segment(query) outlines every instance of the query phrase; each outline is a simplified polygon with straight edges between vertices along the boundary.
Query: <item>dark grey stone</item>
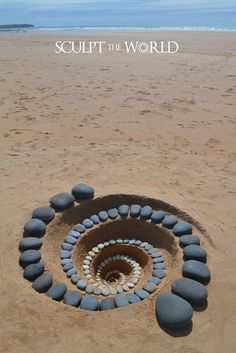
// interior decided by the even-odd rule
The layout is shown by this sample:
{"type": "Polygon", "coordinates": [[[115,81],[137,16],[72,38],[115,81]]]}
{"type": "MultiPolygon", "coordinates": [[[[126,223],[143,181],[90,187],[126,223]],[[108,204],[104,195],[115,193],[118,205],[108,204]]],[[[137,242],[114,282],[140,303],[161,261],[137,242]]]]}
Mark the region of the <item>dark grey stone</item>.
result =
{"type": "Polygon", "coordinates": [[[143,289],[149,293],[151,294],[152,293],[155,291],[156,291],[157,287],[158,286],[154,283],[150,281],[148,282],[143,285],[143,289]]]}
{"type": "Polygon", "coordinates": [[[148,282],[152,282],[157,285],[161,282],[161,279],[157,277],[151,276],[150,276],[148,280],[148,282]]]}
{"type": "Polygon", "coordinates": [[[105,298],[100,301],[100,305],[99,306],[101,311],[114,309],[115,308],[115,304],[114,299],[113,297],[108,297],[110,298],[105,298]]]}
{"type": "Polygon", "coordinates": [[[198,282],[194,280],[186,278],[182,278],[175,280],[172,284],[172,292],[177,295],[188,301],[189,303],[194,304],[201,304],[205,302],[206,302],[208,294],[207,289],[205,286],[198,282]]]}
{"type": "Polygon", "coordinates": [[[94,224],[91,219],[86,219],[82,221],[82,224],[86,227],[84,228],[88,229],[92,228],[94,224]]]}
{"type": "Polygon", "coordinates": [[[159,263],[163,263],[164,261],[164,260],[161,256],[153,259],[153,264],[159,263]]]}
{"type": "Polygon", "coordinates": [[[69,278],[73,275],[77,274],[77,272],[76,268],[73,268],[69,269],[66,273],[67,277],[69,278]]]}
{"type": "Polygon", "coordinates": [[[35,237],[39,238],[43,236],[46,232],[46,225],[42,220],[38,219],[30,219],[24,226],[24,238],[27,237],[35,237]]]}
{"type": "Polygon", "coordinates": [[[63,271],[66,272],[73,268],[74,268],[74,266],[72,262],[70,262],[66,264],[63,266],[63,271]]]}
{"type": "Polygon", "coordinates": [[[71,191],[74,197],[79,200],[90,199],[92,199],[94,197],[94,193],[95,191],[90,185],[82,183],[81,183],[74,186],[73,185],[72,191],[71,191]]]}
{"type": "Polygon", "coordinates": [[[64,304],[70,305],[76,307],[78,307],[81,301],[81,294],[76,290],[69,290],[65,293],[64,297],[64,301],[63,299],[64,304]]]}
{"type": "Polygon", "coordinates": [[[96,215],[92,215],[90,218],[94,224],[99,224],[100,221],[98,216],[96,215]]]}
{"type": "Polygon", "coordinates": [[[153,276],[156,277],[160,278],[161,279],[165,277],[166,276],[166,272],[163,270],[154,270],[152,273],[153,276]]]}
{"type": "Polygon", "coordinates": [[[34,209],[32,214],[32,218],[40,219],[41,220],[46,223],[49,223],[55,216],[55,210],[53,208],[49,207],[41,207],[34,209]]]}
{"type": "Polygon", "coordinates": [[[186,247],[184,246],[193,245],[200,245],[200,241],[199,237],[196,236],[191,234],[186,235],[180,236],[179,243],[182,248],[186,247]]]}
{"type": "Polygon", "coordinates": [[[133,217],[139,217],[141,210],[141,206],[137,204],[134,204],[130,206],[130,216],[133,217]]]}
{"type": "Polygon", "coordinates": [[[22,252],[26,250],[28,250],[32,249],[37,250],[41,248],[42,244],[42,240],[38,238],[34,237],[28,237],[20,240],[19,245],[19,250],[22,252]]]}
{"type": "Polygon", "coordinates": [[[155,211],[152,213],[151,220],[153,223],[157,224],[161,223],[165,216],[165,212],[161,210],[157,210],[159,211],[155,211]]]}
{"type": "Polygon", "coordinates": [[[118,209],[118,212],[121,217],[127,217],[129,212],[129,206],[127,205],[120,205],[118,209]]]}
{"type": "Polygon", "coordinates": [[[165,217],[162,222],[162,224],[165,228],[172,229],[178,221],[176,217],[177,216],[171,215],[169,216],[165,216],[165,217]]]}
{"type": "Polygon", "coordinates": [[[30,264],[36,263],[40,261],[41,257],[41,255],[39,251],[37,250],[27,250],[23,252],[22,252],[20,256],[19,261],[20,265],[24,268],[30,264]]]}
{"type": "Polygon", "coordinates": [[[108,217],[108,213],[105,211],[100,211],[98,214],[98,216],[100,220],[100,221],[104,222],[107,221],[108,217]]]}
{"type": "Polygon", "coordinates": [[[80,304],[80,308],[84,310],[89,310],[94,311],[98,310],[99,301],[98,300],[95,296],[88,294],[87,294],[83,296],[80,304]]]}
{"type": "Polygon", "coordinates": [[[66,250],[61,250],[60,253],[60,258],[63,259],[70,258],[72,254],[71,253],[70,251],[66,250]]]}
{"type": "Polygon", "coordinates": [[[192,224],[191,224],[187,222],[179,221],[181,222],[179,222],[173,227],[172,231],[174,235],[179,236],[190,234],[192,233],[192,224]]]}
{"type": "Polygon", "coordinates": [[[164,270],[165,268],[165,264],[163,263],[157,263],[153,265],[153,269],[156,270],[164,270]]]}
{"type": "Polygon", "coordinates": [[[68,208],[73,206],[74,204],[75,199],[73,195],[70,193],[64,192],[60,192],[62,193],[59,193],[50,198],[50,203],[51,207],[55,209],[55,211],[59,212],[64,210],[68,208]]]}
{"type": "Polygon", "coordinates": [[[66,236],[64,239],[64,243],[65,242],[69,244],[74,245],[76,243],[76,239],[74,237],[70,236],[66,236]]]}
{"type": "Polygon", "coordinates": [[[117,208],[113,208],[108,210],[108,215],[110,219],[116,219],[118,216],[118,209],[117,208]]]}
{"type": "Polygon", "coordinates": [[[134,293],[142,300],[143,300],[149,297],[149,293],[145,290],[140,288],[138,288],[134,290],[134,293]]]}
{"type": "Polygon", "coordinates": [[[186,301],[178,296],[171,293],[163,292],[158,295],[156,302],[156,313],[158,321],[163,325],[170,328],[181,328],[189,324],[190,324],[192,318],[193,312],[191,305],[186,301]]]}
{"type": "Polygon", "coordinates": [[[184,259],[187,260],[195,260],[203,262],[206,262],[207,257],[207,253],[205,249],[204,249],[198,245],[188,245],[183,249],[184,259]]]}
{"type": "Polygon", "coordinates": [[[140,214],[140,218],[143,219],[147,220],[148,218],[149,220],[152,214],[153,210],[150,206],[145,206],[143,207],[142,208],[140,214]]]}
{"type": "Polygon", "coordinates": [[[208,284],[210,281],[210,273],[209,269],[207,265],[201,262],[194,260],[189,260],[185,262],[182,268],[182,273],[183,277],[191,278],[204,284],[208,284]]]}
{"type": "Polygon", "coordinates": [[[127,296],[124,294],[116,294],[114,298],[116,307],[124,307],[128,305],[129,303],[127,296]]]}
{"type": "Polygon", "coordinates": [[[72,245],[68,243],[62,243],[61,246],[62,250],[66,250],[71,251],[73,249],[73,245],[72,245]]]}
{"type": "Polygon", "coordinates": [[[80,236],[81,235],[80,232],[73,230],[69,232],[68,235],[69,236],[74,237],[72,238],[78,239],[80,236]]]}
{"type": "Polygon", "coordinates": [[[67,286],[63,283],[58,283],[50,287],[50,288],[47,292],[47,296],[48,296],[54,300],[60,301],[61,300],[62,300],[66,292],[67,288],[67,286]]]}
{"type": "Polygon", "coordinates": [[[76,232],[83,233],[84,233],[86,229],[85,226],[79,223],[80,224],[76,224],[74,227],[74,229],[76,232]]]}
{"type": "Polygon", "coordinates": [[[49,273],[45,273],[41,275],[33,282],[32,287],[37,291],[41,293],[44,293],[48,291],[48,290],[52,285],[52,275],[49,274],[49,273]]]}
{"type": "Polygon", "coordinates": [[[44,272],[44,265],[41,263],[37,263],[35,264],[31,264],[26,267],[23,274],[24,278],[28,280],[33,281],[38,277],[44,272]]]}
{"type": "Polygon", "coordinates": [[[126,294],[129,304],[132,304],[140,302],[141,300],[136,294],[132,293],[128,293],[126,294]]]}

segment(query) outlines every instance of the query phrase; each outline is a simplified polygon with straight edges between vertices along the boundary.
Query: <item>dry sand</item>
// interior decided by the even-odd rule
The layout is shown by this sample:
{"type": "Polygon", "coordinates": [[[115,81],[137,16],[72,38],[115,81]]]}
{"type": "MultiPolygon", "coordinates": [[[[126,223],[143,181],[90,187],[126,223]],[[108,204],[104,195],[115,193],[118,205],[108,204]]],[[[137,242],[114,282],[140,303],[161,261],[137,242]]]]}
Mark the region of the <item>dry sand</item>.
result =
{"type": "Polygon", "coordinates": [[[90,34],[82,36],[85,40],[97,38],[115,41],[132,39],[143,40],[176,40],[180,46],[179,54],[172,55],[132,55],[114,53],[87,55],[54,55],[54,41],[64,39],[77,40],[82,38],[74,34],[0,34],[0,68],[1,170],[0,181],[2,190],[0,207],[1,235],[0,353],[77,353],[125,352],[130,353],[235,353],[236,312],[235,293],[236,287],[235,264],[235,184],[236,160],[235,119],[236,66],[235,33],[179,32],[148,33],[90,34]],[[18,243],[22,235],[22,227],[35,207],[46,204],[49,197],[57,192],[66,191],[78,181],[87,182],[96,187],[96,195],[120,193],[145,195],[166,201],[185,211],[200,222],[207,230],[211,240],[205,238],[205,245],[209,254],[209,265],[212,272],[212,280],[209,286],[209,301],[207,310],[194,313],[192,332],[185,336],[175,337],[162,330],[156,322],[153,297],[139,304],[110,312],[83,312],[52,301],[32,290],[29,283],[23,279],[21,269],[18,264],[18,243]]]}

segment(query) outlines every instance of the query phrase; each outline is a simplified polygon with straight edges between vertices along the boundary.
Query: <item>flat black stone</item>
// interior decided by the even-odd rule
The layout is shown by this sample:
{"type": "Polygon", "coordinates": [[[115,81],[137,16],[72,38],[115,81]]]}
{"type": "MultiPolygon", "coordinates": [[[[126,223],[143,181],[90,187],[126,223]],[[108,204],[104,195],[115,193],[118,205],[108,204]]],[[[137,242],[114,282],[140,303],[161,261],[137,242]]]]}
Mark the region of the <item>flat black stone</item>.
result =
{"type": "Polygon", "coordinates": [[[33,281],[43,273],[44,271],[45,266],[41,263],[37,263],[35,264],[31,264],[26,267],[23,274],[24,278],[30,281],[33,281]]]}
{"type": "Polygon", "coordinates": [[[27,250],[22,253],[21,254],[19,260],[20,265],[24,268],[30,264],[36,263],[40,261],[41,257],[41,255],[39,251],[37,250],[27,250]]]}
{"type": "Polygon", "coordinates": [[[173,328],[178,329],[176,328],[181,328],[189,324],[190,324],[192,318],[193,312],[191,305],[186,301],[180,297],[173,294],[165,292],[161,292],[158,296],[156,300],[156,312],[157,318],[160,323],[166,327],[173,328]]]}
{"type": "Polygon", "coordinates": [[[114,309],[115,308],[115,304],[114,299],[113,297],[108,297],[110,298],[105,298],[100,301],[100,303],[99,307],[101,311],[114,309]]]}
{"type": "Polygon", "coordinates": [[[132,293],[127,293],[127,296],[126,294],[129,304],[132,304],[140,302],[141,300],[136,294],[132,293]]]}
{"type": "Polygon", "coordinates": [[[198,282],[194,280],[186,278],[182,278],[175,280],[172,284],[172,292],[177,295],[188,301],[189,303],[194,304],[201,304],[205,302],[206,302],[208,294],[207,289],[205,286],[198,282]]]}
{"type": "Polygon", "coordinates": [[[182,273],[183,277],[191,278],[204,284],[208,284],[210,281],[210,273],[209,269],[207,265],[201,262],[194,260],[189,260],[185,262],[182,268],[182,273]]]}
{"type": "Polygon", "coordinates": [[[165,264],[163,263],[156,263],[153,265],[153,269],[156,270],[164,270],[165,268],[165,264]]]}
{"type": "Polygon", "coordinates": [[[51,297],[53,300],[57,300],[58,301],[62,300],[66,292],[67,288],[67,286],[63,283],[59,283],[54,285],[47,291],[47,296],[51,297]]]}
{"type": "Polygon", "coordinates": [[[179,243],[182,248],[186,247],[184,246],[193,245],[200,245],[200,241],[199,237],[196,236],[191,234],[186,235],[180,236],[179,243]]]}
{"type": "Polygon", "coordinates": [[[157,277],[151,276],[150,276],[148,280],[148,282],[151,282],[157,285],[161,282],[161,279],[157,277]]]}
{"type": "Polygon", "coordinates": [[[87,294],[83,296],[81,301],[80,306],[81,309],[94,311],[98,310],[99,303],[98,299],[94,296],[89,294],[87,294]]]}
{"type": "Polygon", "coordinates": [[[71,191],[74,197],[79,200],[92,199],[94,197],[94,193],[95,191],[90,185],[82,183],[73,186],[72,191],[71,191]]]}
{"type": "Polygon", "coordinates": [[[134,293],[142,300],[143,300],[149,297],[149,293],[145,290],[141,288],[138,288],[134,290],[134,293]]]}
{"type": "Polygon", "coordinates": [[[172,231],[174,235],[179,236],[190,234],[192,233],[192,224],[191,224],[187,222],[179,221],[181,222],[179,222],[173,227],[172,231]]]}
{"type": "Polygon", "coordinates": [[[155,211],[152,213],[151,220],[154,224],[158,224],[162,222],[162,221],[165,217],[165,212],[161,210],[157,210],[159,211],[155,211]]]}
{"type": "Polygon", "coordinates": [[[84,233],[86,229],[85,226],[79,223],[80,224],[76,224],[74,227],[74,230],[80,233],[84,233]]]}
{"type": "Polygon", "coordinates": [[[195,260],[200,261],[205,263],[207,258],[207,254],[206,250],[201,247],[198,245],[187,245],[183,250],[184,257],[185,261],[188,260],[195,260]]]}
{"type": "Polygon", "coordinates": [[[143,207],[142,208],[140,214],[140,218],[146,220],[150,218],[152,214],[153,210],[150,206],[145,206],[143,207]]]}
{"type": "Polygon", "coordinates": [[[32,217],[34,219],[39,219],[46,223],[46,224],[53,220],[55,216],[55,210],[53,208],[44,206],[46,207],[40,207],[33,210],[32,217]]]}
{"type": "Polygon", "coordinates": [[[156,277],[160,278],[161,279],[165,277],[166,276],[166,272],[163,270],[154,270],[152,273],[153,276],[156,277]]]}
{"type": "Polygon", "coordinates": [[[28,237],[20,240],[19,245],[19,250],[22,252],[26,250],[34,249],[35,250],[39,250],[41,248],[42,244],[42,240],[38,238],[34,237],[28,237]]]}
{"type": "Polygon", "coordinates": [[[130,304],[129,303],[127,296],[124,294],[116,294],[114,298],[116,307],[124,307],[130,304]]]}
{"type": "Polygon", "coordinates": [[[52,285],[52,281],[53,281],[52,277],[53,276],[48,273],[45,273],[41,275],[33,282],[32,286],[37,292],[44,293],[48,291],[48,290],[52,285]]]}
{"type": "Polygon", "coordinates": [[[94,224],[92,220],[90,219],[86,219],[82,221],[83,226],[87,229],[88,229],[92,228],[94,224]]]}
{"type": "Polygon", "coordinates": [[[141,206],[137,204],[134,204],[130,206],[130,216],[133,217],[139,217],[141,210],[141,206]]]}
{"type": "Polygon", "coordinates": [[[127,205],[120,205],[118,209],[118,212],[121,217],[127,217],[129,212],[129,206],[127,205]]]}
{"type": "Polygon", "coordinates": [[[94,224],[99,224],[100,221],[98,216],[96,215],[92,215],[90,218],[94,224]]]}
{"type": "Polygon", "coordinates": [[[35,237],[39,238],[43,236],[46,232],[46,225],[42,220],[38,219],[30,219],[24,226],[24,237],[35,237]]]}
{"type": "Polygon", "coordinates": [[[108,210],[108,215],[110,219],[116,219],[118,216],[118,209],[117,208],[113,208],[108,210]]]}
{"type": "Polygon", "coordinates": [[[108,217],[108,213],[105,211],[100,211],[98,214],[98,216],[100,220],[100,221],[104,222],[107,221],[108,217]]]}
{"type": "Polygon", "coordinates": [[[144,284],[143,287],[144,290],[151,294],[152,293],[155,291],[156,291],[157,287],[158,286],[154,283],[152,282],[148,282],[144,284]]]}
{"type": "Polygon", "coordinates": [[[171,215],[169,216],[167,216],[163,219],[162,224],[165,228],[172,229],[178,221],[176,217],[177,216],[171,215]]]}
{"type": "Polygon", "coordinates": [[[55,209],[55,211],[59,212],[64,210],[70,207],[74,206],[74,202],[75,200],[74,196],[70,193],[64,192],[60,192],[62,193],[59,193],[50,198],[50,206],[55,209]]]}
{"type": "Polygon", "coordinates": [[[63,299],[64,304],[70,305],[76,307],[78,307],[81,301],[82,296],[81,295],[78,291],[74,290],[69,290],[65,293],[64,297],[64,301],[63,299]]]}

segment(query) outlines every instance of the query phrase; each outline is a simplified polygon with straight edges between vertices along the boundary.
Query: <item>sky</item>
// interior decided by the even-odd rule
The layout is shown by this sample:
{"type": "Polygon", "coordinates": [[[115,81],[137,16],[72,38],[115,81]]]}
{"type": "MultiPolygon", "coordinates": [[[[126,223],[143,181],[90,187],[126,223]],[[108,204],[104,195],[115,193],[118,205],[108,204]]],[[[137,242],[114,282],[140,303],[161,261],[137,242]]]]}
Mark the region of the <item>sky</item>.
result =
{"type": "Polygon", "coordinates": [[[29,23],[38,26],[52,27],[63,26],[132,26],[157,27],[162,26],[201,27],[211,27],[236,28],[236,0],[0,0],[0,24],[29,23]]]}

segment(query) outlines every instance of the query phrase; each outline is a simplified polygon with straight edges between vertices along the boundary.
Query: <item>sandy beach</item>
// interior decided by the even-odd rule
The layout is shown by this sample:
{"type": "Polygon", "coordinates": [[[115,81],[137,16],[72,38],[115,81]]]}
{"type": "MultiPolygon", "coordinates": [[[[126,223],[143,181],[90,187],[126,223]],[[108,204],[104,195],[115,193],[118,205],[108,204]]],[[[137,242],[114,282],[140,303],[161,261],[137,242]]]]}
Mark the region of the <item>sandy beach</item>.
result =
{"type": "MultiPolygon", "coordinates": [[[[6,353],[108,353],[223,353],[233,353],[235,349],[236,309],[235,242],[236,142],[235,96],[236,90],[236,60],[235,33],[216,32],[159,31],[161,32],[79,33],[49,32],[0,34],[0,132],[0,159],[2,195],[0,207],[1,233],[0,261],[1,267],[0,290],[0,353],[6,353]],[[155,296],[138,304],[107,312],[84,312],[52,300],[32,289],[31,284],[24,279],[18,262],[19,254],[18,246],[24,224],[29,219],[33,208],[48,204],[49,197],[61,191],[69,191],[76,182],[87,182],[95,188],[97,196],[113,194],[134,194],[160,199],[186,212],[203,226],[208,236],[202,239],[208,254],[208,263],[213,277],[208,287],[209,295],[208,308],[201,312],[194,312],[192,332],[176,337],[161,329],[155,318],[155,296]],[[55,55],[56,40],[105,40],[115,43],[124,40],[172,40],[179,43],[179,53],[166,55],[130,54],[122,52],[95,53],[91,55],[55,55]]],[[[50,262],[50,248],[42,251],[42,257],[50,262]]],[[[60,263],[54,267],[59,278],[60,263]]],[[[169,290],[171,284],[167,281],[164,289],[169,290]]]]}

